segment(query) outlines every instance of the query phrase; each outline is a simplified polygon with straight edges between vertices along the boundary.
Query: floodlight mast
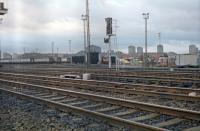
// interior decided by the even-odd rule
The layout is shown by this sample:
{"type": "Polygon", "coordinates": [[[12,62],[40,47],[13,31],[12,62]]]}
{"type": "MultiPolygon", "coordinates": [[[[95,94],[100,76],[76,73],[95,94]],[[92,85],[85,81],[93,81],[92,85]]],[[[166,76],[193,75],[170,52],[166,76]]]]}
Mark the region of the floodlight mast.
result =
{"type": "Polygon", "coordinates": [[[86,42],[87,44],[86,37],[86,19],[87,21],[86,15],[82,15],[83,24],[83,28],[84,32],[83,30],[84,34],[84,57],[85,55],[84,60],[85,63],[84,63],[86,66],[86,70],[88,68],[87,65],[87,49],[86,42]]]}
{"type": "Polygon", "coordinates": [[[144,13],[142,14],[144,19],[145,19],[145,52],[144,59],[145,67],[148,67],[148,64],[147,59],[148,61],[147,54],[147,21],[149,18],[149,13],[144,13]]]}

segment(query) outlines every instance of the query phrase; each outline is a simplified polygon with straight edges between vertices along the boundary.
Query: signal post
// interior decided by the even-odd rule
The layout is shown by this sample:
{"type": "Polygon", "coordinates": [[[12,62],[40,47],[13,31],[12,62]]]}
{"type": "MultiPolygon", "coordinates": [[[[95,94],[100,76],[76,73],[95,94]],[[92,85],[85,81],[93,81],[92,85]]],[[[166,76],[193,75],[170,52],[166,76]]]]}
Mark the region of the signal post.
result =
{"type": "Polygon", "coordinates": [[[111,36],[113,35],[112,26],[112,18],[110,17],[106,18],[105,17],[106,25],[106,34],[107,38],[104,38],[104,43],[108,43],[109,48],[108,51],[108,55],[109,65],[109,69],[113,68],[112,67],[111,54],[111,36]]]}

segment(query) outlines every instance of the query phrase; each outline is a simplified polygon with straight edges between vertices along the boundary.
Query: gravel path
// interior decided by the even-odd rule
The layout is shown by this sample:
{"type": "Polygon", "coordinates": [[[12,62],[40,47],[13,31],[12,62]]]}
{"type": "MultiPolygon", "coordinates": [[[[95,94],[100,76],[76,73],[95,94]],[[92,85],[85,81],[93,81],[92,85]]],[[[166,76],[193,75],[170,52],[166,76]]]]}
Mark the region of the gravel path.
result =
{"type": "Polygon", "coordinates": [[[92,119],[81,115],[74,114],[70,112],[64,112],[52,109],[49,108],[43,105],[41,105],[25,100],[20,99],[15,97],[4,94],[0,92],[0,131],[127,131],[130,129],[125,129],[121,127],[116,126],[107,124],[107,123],[97,120],[92,119]]]}

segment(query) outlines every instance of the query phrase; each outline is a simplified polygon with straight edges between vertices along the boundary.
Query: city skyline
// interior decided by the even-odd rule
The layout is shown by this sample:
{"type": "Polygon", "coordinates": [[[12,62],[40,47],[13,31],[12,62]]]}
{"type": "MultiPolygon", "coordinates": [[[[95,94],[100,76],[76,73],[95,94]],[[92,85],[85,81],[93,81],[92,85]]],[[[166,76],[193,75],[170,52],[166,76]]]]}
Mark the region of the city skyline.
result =
{"type": "MultiPolygon", "coordinates": [[[[148,51],[152,52],[156,52],[157,42],[157,33],[162,32],[162,43],[164,47],[164,51],[167,52],[172,51],[178,53],[189,53],[188,46],[194,44],[200,49],[200,19],[199,6],[200,4],[198,0],[184,1],[177,0],[173,1],[172,0],[163,2],[158,1],[150,2],[146,0],[139,1],[123,0],[125,1],[115,0],[97,0],[95,1],[90,1],[91,19],[91,44],[92,44],[102,47],[102,50],[107,50],[107,45],[103,43],[103,39],[105,36],[105,25],[104,18],[109,16],[118,20],[118,24],[120,27],[118,30],[118,45],[121,52],[128,52],[128,46],[132,45],[137,47],[140,46],[144,48],[144,21],[142,17],[142,12],[149,12],[150,16],[148,28],[148,51]]],[[[40,52],[51,52],[51,42],[55,41],[55,49],[58,48],[60,52],[65,53],[69,50],[67,41],[72,40],[72,52],[77,52],[83,49],[83,30],[81,18],[81,15],[85,13],[85,6],[84,1],[78,0],[70,0],[66,1],[62,0],[58,1],[54,0],[36,0],[33,2],[25,0],[17,0],[15,1],[7,1],[6,5],[9,9],[9,13],[3,17],[4,19],[0,27],[0,35],[3,51],[15,53],[23,52],[24,48],[28,50],[34,50],[38,48],[40,52]]],[[[111,46],[115,48],[115,45],[111,46]]]]}

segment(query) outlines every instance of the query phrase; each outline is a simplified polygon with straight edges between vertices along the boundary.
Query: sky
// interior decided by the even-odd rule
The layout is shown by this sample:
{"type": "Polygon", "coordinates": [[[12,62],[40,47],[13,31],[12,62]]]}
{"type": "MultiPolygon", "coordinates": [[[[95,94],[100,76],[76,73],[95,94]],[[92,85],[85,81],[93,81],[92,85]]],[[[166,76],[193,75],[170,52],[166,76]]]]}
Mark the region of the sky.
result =
{"type": "MultiPolygon", "coordinates": [[[[111,17],[116,20],[118,25],[117,34],[118,41],[117,44],[112,43],[112,49],[128,52],[128,46],[131,45],[138,47],[139,46],[144,47],[144,21],[142,13],[146,12],[150,12],[150,18],[148,21],[148,51],[155,52],[158,41],[157,33],[161,31],[161,41],[164,46],[164,51],[167,52],[188,53],[190,44],[194,44],[200,49],[200,0],[89,0],[90,5],[91,39],[91,44],[92,44],[102,47],[103,52],[109,48],[103,41],[105,34],[105,25],[106,27],[105,18],[107,17],[111,17]]],[[[36,51],[37,50],[42,53],[51,53],[51,43],[54,42],[55,50],[57,50],[61,53],[65,53],[69,52],[69,46],[68,41],[72,40],[71,49],[73,53],[83,49],[83,22],[80,15],[85,14],[85,0],[0,0],[1,1],[5,2],[6,6],[9,10],[5,16],[2,16],[3,20],[0,26],[0,37],[2,50],[5,52],[14,53],[30,52],[36,51]]]]}

